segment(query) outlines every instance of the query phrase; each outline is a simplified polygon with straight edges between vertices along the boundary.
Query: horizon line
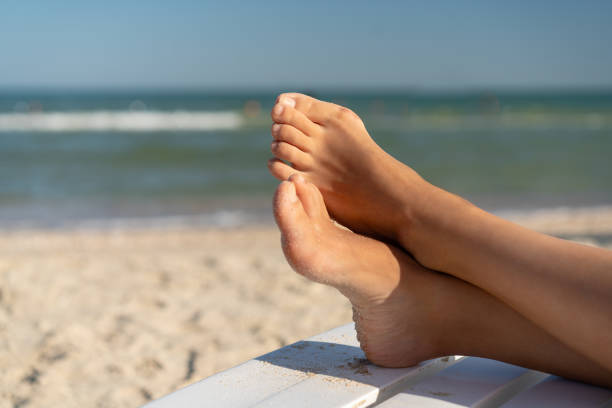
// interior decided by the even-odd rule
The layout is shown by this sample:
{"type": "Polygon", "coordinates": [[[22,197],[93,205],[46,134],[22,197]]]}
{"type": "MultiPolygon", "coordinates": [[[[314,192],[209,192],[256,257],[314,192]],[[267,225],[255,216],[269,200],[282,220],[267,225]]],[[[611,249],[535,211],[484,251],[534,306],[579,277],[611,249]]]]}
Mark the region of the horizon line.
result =
{"type": "Polygon", "coordinates": [[[374,94],[378,93],[393,94],[477,94],[498,93],[502,94],[525,93],[549,93],[553,94],[566,93],[590,93],[605,94],[612,93],[612,84],[598,86],[590,85],[563,85],[517,86],[500,85],[494,86],[438,87],[427,87],[405,86],[401,87],[381,86],[245,86],[178,86],[142,85],[129,87],[125,86],[102,86],[96,85],[74,86],[40,85],[30,85],[0,86],[0,99],[2,94],[13,93],[113,93],[119,94],[140,93],[153,94],[157,93],[212,94],[235,94],[248,92],[253,93],[266,94],[287,92],[316,93],[326,94],[330,93],[345,94],[374,94]]]}

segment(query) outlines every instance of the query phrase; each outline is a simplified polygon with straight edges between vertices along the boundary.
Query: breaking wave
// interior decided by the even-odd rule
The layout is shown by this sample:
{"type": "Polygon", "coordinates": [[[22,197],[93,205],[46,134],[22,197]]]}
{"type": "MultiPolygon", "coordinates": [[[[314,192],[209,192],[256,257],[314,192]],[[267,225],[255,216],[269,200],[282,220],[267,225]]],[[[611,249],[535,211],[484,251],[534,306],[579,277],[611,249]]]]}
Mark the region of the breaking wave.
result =
{"type": "Polygon", "coordinates": [[[76,131],[125,131],[134,132],[157,131],[195,131],[230,130],[240,128],[243,122],[242,114],[230,111],[88,111],[86,112],[48,112],[26,113],[0,113],[0,132],[15,131],[57,132],[76,131]]]}

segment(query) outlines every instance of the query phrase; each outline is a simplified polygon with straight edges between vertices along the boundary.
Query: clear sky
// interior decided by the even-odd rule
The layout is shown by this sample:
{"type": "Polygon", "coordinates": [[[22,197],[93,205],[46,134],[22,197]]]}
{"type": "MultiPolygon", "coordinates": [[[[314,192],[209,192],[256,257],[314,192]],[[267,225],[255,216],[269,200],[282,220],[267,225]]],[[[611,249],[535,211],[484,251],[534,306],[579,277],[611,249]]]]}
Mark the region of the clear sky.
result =
{"type": "Polygon", "coordinates": [[[272,88],[285,87],[308,88],[391,88],[428,89],[568,87],[612,87],[612,1],[554,1],[332,1],[158,1],[122,0],[90,1],[4,0],[0,6],[0,88],[15,87],[94,88],[272,88]]]}

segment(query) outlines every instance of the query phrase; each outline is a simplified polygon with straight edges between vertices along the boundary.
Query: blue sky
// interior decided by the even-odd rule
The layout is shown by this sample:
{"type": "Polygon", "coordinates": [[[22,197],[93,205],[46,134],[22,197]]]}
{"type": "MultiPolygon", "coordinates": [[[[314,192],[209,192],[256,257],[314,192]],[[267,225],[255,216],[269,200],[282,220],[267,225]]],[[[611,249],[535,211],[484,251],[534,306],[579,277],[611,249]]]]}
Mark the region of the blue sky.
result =
{"type": "Polygon", "coordinates": [[[0,88],[28,87],[77,88],[280,88],[379,88],[442,89],[486,88],[612,87],[612,1],[308,1],[141,1],[28,1],[4,0],[0,8],[0,88]]]}

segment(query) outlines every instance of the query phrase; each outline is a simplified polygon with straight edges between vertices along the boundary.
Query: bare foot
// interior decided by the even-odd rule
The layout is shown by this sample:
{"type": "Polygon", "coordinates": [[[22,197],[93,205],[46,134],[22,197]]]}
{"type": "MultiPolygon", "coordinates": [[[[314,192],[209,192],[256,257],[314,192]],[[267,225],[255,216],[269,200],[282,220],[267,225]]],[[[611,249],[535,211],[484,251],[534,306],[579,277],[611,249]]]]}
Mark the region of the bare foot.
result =
{"type": "Polygon", "coordinates": [[[280,180],[284,180],[297,171],[320,189],[330,214],[342,224],[364,234],[382,236],[399,241],[397,226],[410,224],[411,210],[424,201],[432,186],[427,183],[415,172],[386,153],[373,141],[360,118],[348,109],[331,103],[320,101],[302,94],[280,94],[271,115],[275,123],[272,128],[273,141],[270,149],[276,158],[268,162],[271,173],[280,180]],[[291,166],[282,161],[290,162],[291,166]]]}
{"type": "Polygon", "coordinates": [[[360,344],[370,361],[380,365],[392,367],[405,367],[442,354],[437,346],[438,328],[431,322],[436,322],[437,287],[427,280],[430,273],[418,265],[400,250],[384,243],[354,233],[338,226],[330,219],[320,193],[314,185],[305,181],[301,175],[295,175],[280,185],[275,196],[274,205],[275,216],[282,234],[282,247],[288,261],[297,272],[312,280],[334,286],[351,301],[360,344]]]}
{"type": "Polygon", "coordinates": [[[455,354],[476,356],[490,358],[605,386],[612,386],[612,374],[569,348],[488,293],[459,279],[424,268],[399,249],[371,238],[359,235],[338,226],[330,219],[320,193],[316,187],[297,174],[280,184],[275,196],[274,213],[281,232],[283,250],[288,261],[297,272],[312,280],[334,286],[352,302],[359,342],[369,360],[378,365],[390,367],[406,367],[431,358],[455,354]]]}

